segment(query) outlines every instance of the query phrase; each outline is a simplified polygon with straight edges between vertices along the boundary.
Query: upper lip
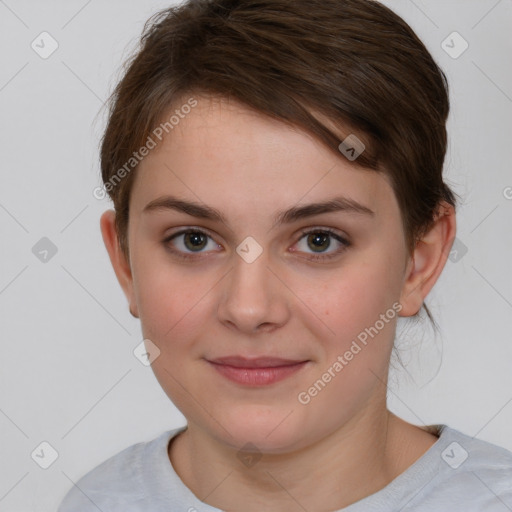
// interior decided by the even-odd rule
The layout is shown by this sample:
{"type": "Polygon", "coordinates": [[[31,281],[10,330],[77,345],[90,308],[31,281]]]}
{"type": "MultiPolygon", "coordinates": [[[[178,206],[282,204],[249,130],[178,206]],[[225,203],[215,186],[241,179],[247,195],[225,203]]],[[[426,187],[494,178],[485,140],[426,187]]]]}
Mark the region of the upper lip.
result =
{"type": "Polygon", "coordinates": [[[248,358],[240,356],[229,356],[213,359],[208,359],[209,362],[241,368],[264,368],[284,366],[288,366],[304,362],[306,360],[295,360],[272,357],[264,357],[248,358]]]}

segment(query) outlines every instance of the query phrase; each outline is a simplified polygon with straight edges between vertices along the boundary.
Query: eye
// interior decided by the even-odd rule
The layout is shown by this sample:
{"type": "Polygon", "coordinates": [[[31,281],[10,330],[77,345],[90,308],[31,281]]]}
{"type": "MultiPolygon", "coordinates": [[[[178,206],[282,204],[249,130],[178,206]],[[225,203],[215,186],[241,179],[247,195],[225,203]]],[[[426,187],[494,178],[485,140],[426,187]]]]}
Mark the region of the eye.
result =
{"type": "Polygon", "coordinates": [[[202,254],[204,248],[208,248],[209,240],[211,241],[209,250],[214,250],[220,247],[208,234],[203,231],[195,229],[186,229],[172,235],[164,240],[164,245],[169,248],[170,251],[185,259],[192,259],[196,257],[194,253],[202,254]]]}
{"type": "Polygon", "coordinates": [[[351,244],[346,239],[331,229],[325,228],[315,228],[300,232],[302,236],[297,243],[301,252],[308,252],[308,249],[312,249],[313,253],[307,253],[313,256],[308,256],[307,259],[316,260],[326,260],[337,256],[348,248],[351,244]],[[332,245],[332,239],[336,240],[334,246],[338,245],[337,249],[330,252],[326,252],[332,245]]]}
{"type": "MultiPolygon", "coordinates": [[[[345,238],[336,232],[328,228],[315,228],[301,231],[301,237],[296,244],[299,247],[298,252],[304,252],[309,254],[306,259],[317,261],[318,260],[326,260],[336,257],[351,245],[345,238]],[[338,248],[330,252],[326,251],[333,246],[332,239],[336,240],[334,246],[338,245],[338,248]],[[313,252],[308,252],[309,248],[313,252]]],[[[215,242],[209,234],[202,230],[189,228],[180,231],[166,238],[163,242],[165,247],[174,254],[183,259],[191,259],[200,258],[203,253],[217,250],[222,247],[215,242]]]]}

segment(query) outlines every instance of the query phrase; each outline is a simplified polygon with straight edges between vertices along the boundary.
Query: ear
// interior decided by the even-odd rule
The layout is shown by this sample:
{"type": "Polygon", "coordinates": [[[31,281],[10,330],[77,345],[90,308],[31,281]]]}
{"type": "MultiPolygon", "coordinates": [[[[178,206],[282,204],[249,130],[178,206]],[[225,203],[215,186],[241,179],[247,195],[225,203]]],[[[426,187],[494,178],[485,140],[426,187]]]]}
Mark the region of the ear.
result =
{"type": "Polygon", "coordinates": [[[109,255],[110,259],[112,265],[118,280],[128,300],[130,313],[135,317],[139,318],[139,315],[133,287],[133,279],[130,265],[121,249],[117,232],[115,225],[115,221],[116,215],[114,210],[107,210],[102,215],[100,219],[100,227],[104,243],[109,255]]]}
{"type": "Polygon", "coordinates": [[[456,233],[455,208],[444,201],[439,208],[433,226],[416,244],[413,254],[408,263],[405,275],[405,279],[401,294],[400,301],[402,308],[399,315],[406,317],[415,315],[421,308],[426,297],[436,282],[444,267],[450,252],[456,233]]]}

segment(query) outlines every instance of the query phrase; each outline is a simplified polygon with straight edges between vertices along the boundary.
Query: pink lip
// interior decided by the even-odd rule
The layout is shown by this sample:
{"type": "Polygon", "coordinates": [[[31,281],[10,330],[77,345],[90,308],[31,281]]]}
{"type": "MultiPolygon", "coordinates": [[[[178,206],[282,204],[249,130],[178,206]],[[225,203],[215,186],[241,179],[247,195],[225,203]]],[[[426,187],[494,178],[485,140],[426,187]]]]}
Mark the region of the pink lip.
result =
{"type": "Polygon", "coordinates": [[[304,362],[304,360],[294,360],[270,357],[262,357],[248,358],[241,356],[228,356],[209,360],[209,362],[241,368],[266,368],[292,365],[304,362]]]}
{"type": "Polygon", "coordinates": [[[290,376],[305,366],[308,361],[303,361],[264,357],[249,359],[237,356],[231,356],[208,361],[219,373],[230,380],[238,383],[250,386],[257,386],[268,385],[282,380],[290,376]]]}

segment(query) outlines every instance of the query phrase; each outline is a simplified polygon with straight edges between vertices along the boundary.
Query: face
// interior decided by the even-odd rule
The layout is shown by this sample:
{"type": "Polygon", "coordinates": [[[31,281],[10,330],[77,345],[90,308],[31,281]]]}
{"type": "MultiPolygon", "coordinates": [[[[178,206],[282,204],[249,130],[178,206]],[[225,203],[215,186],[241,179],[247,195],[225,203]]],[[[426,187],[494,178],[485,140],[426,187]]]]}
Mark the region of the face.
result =
{"type": "Polygon", "coordinates": [[[197,97],[198,103],[140,164],[132,189],[128,235],[132,279],[127,293],[142,323],[143,335],[161,350],[152,367],[161,386],[191,424],[224,444],[238,448],[250,441],[262,451],[280,453],[310,445],[360,417],[384,406],[386,380],[408,255],[398,205],[389,181],[383,174],[354,167],[343,155],[336,155],[306,133],[266,117],[230,100],[197,97]],[[280,361],[260,361],[261,370],[239,368],[244,362],[212,363],[230,355],[251,360],[263,357],[288,360],[278,369],[269,369],[280,361]],[[338,208],[304,208],[309,205],[338,200],[338,208]],[[184,207],[187,202],[202,208],[184,207]]]}

